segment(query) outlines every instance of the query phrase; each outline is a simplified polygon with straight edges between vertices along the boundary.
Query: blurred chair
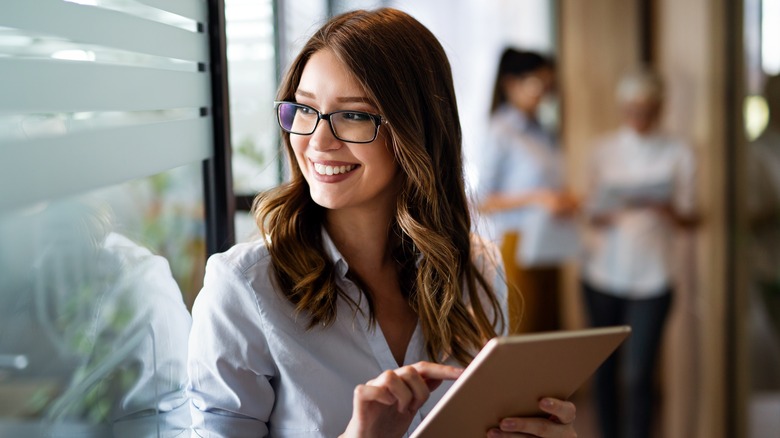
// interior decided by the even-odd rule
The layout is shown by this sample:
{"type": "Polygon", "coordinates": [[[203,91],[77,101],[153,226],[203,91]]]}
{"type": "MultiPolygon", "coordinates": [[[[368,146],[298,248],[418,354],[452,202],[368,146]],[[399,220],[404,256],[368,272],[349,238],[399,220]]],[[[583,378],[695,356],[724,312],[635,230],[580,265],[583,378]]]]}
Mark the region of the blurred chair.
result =
{"type": "Polygon", "coordinates": [[[500,248],[506,272],[508,286],[509,334],[517,334],[557,330],[560,326],[558,291],[559,283],[558,277],[559,273],[558,268],[553,267],[525,268],[517,264],[516,259],[517,249],[521,242],[522,236],[517,232],[512,231],[504,234],[501,241],[500,248]],[[531,270],[534,275],[528,275],[531,270]]]}

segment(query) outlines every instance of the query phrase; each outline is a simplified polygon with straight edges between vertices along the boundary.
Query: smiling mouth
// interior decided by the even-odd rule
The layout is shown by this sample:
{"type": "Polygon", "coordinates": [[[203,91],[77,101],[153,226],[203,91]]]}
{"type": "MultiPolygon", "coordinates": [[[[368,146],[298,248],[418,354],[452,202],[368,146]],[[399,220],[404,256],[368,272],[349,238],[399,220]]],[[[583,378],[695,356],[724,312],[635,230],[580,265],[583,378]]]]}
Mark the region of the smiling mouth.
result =
{"type": "Polygon", "coordinates": [[[321,175],[333,175],[344,174],[353,170],[358,166],[353,164],[349,165],[336,166],[326,165],[318,163],[313,163],[315,172],[321,175]]]}

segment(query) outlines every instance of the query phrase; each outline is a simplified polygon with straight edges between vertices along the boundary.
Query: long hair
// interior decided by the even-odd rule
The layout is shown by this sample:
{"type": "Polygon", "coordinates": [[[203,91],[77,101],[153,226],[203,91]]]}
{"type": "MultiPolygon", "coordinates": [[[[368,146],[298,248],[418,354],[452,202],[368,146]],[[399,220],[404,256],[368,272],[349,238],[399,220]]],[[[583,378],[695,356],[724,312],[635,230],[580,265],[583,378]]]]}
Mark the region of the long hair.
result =
{"type": "MultiPolygon", "coordinates": [[[[436,362],[451,357],[464,364],[505,324],[501,308],[491,286],[474,264],[471,255],[471,219],[465,191],[461,149],[462,137],[449,62],[441,45],[427,28],[405,13],[385,8],[374,11],[354,11],[334,17],[314,34],[293,62],[279,89],[278,100],[293,100],[305,65],[315,52],[329,49],[355,76],[373,103],[389,122],[380,129],[388,129],[390,142],[402,175],[395,217],[388,231],[396,260],[400,263],[400,284],[411,306],[418,315],[430,358],[436,362]]],[[[339,296],[350,299],[337,285],[335,268],[324,252],[320,233],[325,210],[311,200],[308,186],[294,157],[288,133],[282,133],[291,172],[289,182],[258,196],[252,208],[262,235],[266,236],[276,278],[284,293],[297,310],[309,317],[309,328],[332,323],[336,316],[336,303],[339,296]]],[[[370,294],[366,294],[373,321],[373,310],[370,294]]]]}
{"type": "Polygon", "coordinates": [[[504,89],[504,82],[507,77],[521,77],[545,68],[554,68],[554,61],[536,52],[524,51],[506,47],[500,59],[493,90],[493,96],[491,104],[490,113],[494,113],[503,103],[507,102],[507,96],[504,89]]]}

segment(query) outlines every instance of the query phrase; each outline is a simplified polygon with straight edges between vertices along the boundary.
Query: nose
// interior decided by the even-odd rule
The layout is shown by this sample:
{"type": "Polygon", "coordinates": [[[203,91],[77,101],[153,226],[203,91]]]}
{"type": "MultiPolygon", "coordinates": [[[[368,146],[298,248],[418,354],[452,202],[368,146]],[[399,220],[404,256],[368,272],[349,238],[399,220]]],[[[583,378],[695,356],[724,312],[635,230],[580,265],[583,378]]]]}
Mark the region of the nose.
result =
{"type": "Polygon", "coordinates": [[[340,148],[342,144],[333,134],[328,120],[320,120],[314,132],[310,135],[309,144],[310,146],[319,151],[334,150],[340,148]]]}

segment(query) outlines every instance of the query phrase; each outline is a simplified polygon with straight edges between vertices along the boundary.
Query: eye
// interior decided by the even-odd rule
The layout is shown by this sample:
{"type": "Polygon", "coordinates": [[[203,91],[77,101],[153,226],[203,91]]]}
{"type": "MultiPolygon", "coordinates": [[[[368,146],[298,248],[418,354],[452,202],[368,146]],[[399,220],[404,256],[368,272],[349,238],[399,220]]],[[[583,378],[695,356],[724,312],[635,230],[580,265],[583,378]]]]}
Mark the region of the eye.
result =
{"type": "Polygon", "coordinates": [[[344,120],[358,122],[373,121],[372,117],[368,113],[362,112],[343,112],[341,116],[344,120]]]}
{"type": "Polygon", "coordinates": [[[299,106],[297,111],[301,114],[308,115],[316,115],[317,111],[312,108],[311,108],[304,106],[299,106]]]}

